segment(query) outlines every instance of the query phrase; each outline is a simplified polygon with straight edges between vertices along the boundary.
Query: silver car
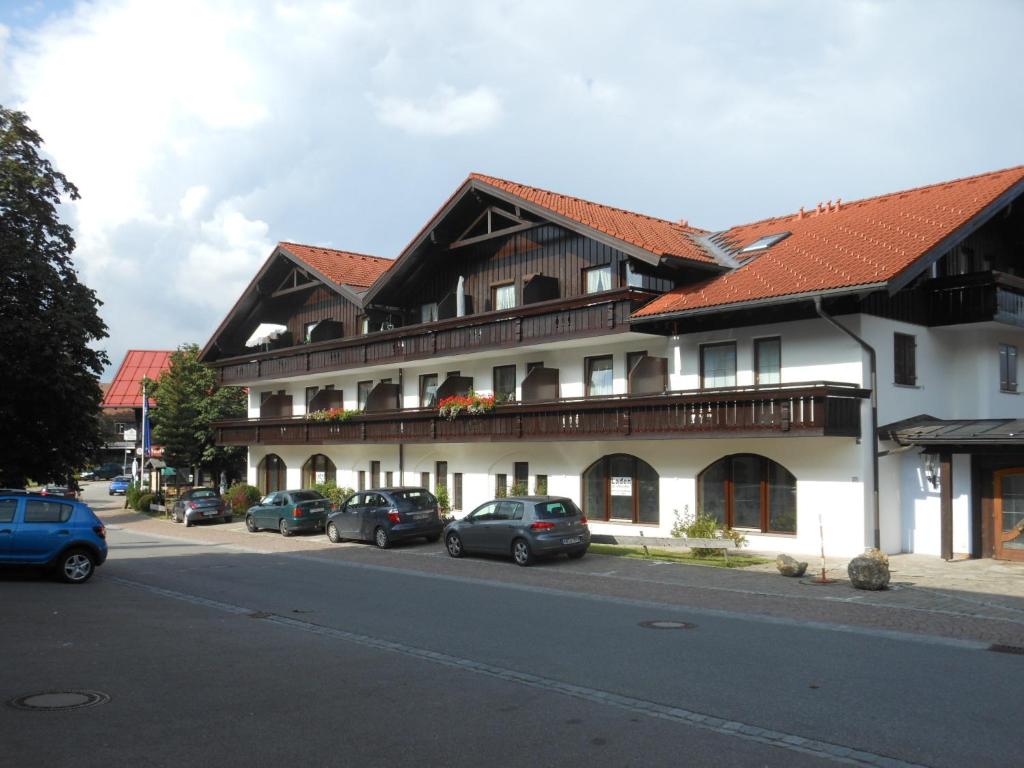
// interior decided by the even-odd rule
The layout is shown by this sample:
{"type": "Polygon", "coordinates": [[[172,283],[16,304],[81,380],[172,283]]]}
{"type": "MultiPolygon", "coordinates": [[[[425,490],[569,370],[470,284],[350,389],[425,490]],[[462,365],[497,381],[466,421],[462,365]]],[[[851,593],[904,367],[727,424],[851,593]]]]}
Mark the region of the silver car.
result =
{"type": "Polygon", "coordinates": [[[584,556],[590,544],[590,533],[586,518],[574,502],[569,498],[546,496],[517,496],[489,501],[478,507],[465,517],[450,524],[445,531],[445,543],[449,556],[456,558],[472,552],[510,555],[519,566],[529,566],[539,557],[566,554],[574,560],[584,556]]]}

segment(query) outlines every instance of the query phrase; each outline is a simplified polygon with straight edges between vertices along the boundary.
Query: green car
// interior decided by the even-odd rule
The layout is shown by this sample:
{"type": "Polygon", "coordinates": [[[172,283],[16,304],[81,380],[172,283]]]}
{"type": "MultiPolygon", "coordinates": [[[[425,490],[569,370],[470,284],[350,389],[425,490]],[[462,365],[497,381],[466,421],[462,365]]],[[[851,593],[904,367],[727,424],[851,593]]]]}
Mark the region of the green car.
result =
{"type": "Polygon", "coordinates": [[[276,491],[269,493],[256,505],[247,510],[245,520],[248,531],[255,532],[264,529],[276,529],[284,536],[289,536],[298,531],[323,531],[327,515],[333,508],[331,502],[318,492],[310,489],[276,491]]]}

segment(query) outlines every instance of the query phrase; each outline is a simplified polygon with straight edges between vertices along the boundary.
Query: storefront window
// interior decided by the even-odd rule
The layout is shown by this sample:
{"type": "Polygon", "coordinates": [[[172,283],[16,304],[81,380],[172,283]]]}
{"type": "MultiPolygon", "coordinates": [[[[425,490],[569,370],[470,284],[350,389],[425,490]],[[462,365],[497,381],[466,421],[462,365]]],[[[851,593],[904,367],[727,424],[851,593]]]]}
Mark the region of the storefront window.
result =
{"type": "Polygon", "coordinates": [[[718,520],[723,526],[775,533],[796,533],[796,478],[781,465],[765,457],[751,454],[738,454],[721,459],[704,470],[698,478],[698,507],[701,512],[718,520]]]}
{"type": "Polygon", "coordinates": [[[607,520],[658,525],[660,519],[659,474],[643,460],[629,454],[614,454],[600,458],[585,471],[582,478],[584,511],[588,518],[596,520],[607,520]]]}

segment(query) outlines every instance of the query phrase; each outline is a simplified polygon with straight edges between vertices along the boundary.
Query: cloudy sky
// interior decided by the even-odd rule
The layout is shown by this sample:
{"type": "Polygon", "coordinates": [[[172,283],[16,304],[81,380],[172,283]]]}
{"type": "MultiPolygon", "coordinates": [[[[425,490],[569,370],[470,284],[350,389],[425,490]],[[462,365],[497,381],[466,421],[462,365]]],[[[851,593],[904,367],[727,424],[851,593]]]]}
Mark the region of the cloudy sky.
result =
{"type": "Polygon", "coordinates": [[[79,187],[83,198],[65,211],[77,230],[79,275],[100,295],[111,337],[103,343],[115,369],[127,348],[172,348],[184,342],[204,343],[277,241],[287,239],[393,257],[470,171],[477,171],[711,229],[813,206],[820,200],[860,197],[1024,163],[1024,81],[1019,77],[1024,4],[1018,1],[789,2],[499,1],[350,2],[97,0],[93,2],[0,0],[0,104],[26,110],[59,168],[79,187]]]}

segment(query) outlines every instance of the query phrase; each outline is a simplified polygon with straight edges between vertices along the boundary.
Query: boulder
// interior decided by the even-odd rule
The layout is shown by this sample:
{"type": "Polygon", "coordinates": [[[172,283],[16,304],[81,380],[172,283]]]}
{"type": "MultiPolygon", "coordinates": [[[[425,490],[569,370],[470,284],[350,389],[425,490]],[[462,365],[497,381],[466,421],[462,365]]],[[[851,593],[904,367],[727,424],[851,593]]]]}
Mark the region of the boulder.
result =
{"type": "Polygon", "coordinates": [[[848,566],[848,575],[851,583],[854,588],[865,590],[881,590],[886,588],[890,580],[890,574],[887,556],[882,552],[872,549],[853,559],[848,566]]]}
{"type": "Polygon", "coordinates": [[[778,570],[783,576],[794,577],[799,577],[804,575],[808,566],[807,562],[800,562],[788,555],[784,554],[779,554],[776,560],[776,566],[778,570]]]}

